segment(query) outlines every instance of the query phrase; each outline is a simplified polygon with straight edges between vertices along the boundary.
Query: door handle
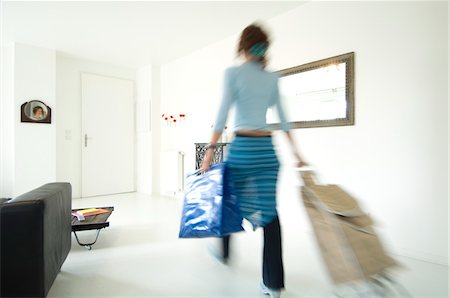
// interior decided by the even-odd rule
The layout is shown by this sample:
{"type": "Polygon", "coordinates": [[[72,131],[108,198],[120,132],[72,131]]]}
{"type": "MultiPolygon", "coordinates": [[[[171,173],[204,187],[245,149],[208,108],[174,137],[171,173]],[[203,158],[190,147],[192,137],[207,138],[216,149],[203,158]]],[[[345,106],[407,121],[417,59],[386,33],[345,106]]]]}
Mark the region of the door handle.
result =
{"type": "Polygon", "coordinates": [[[89,141],[87,140],[91,138],[86,135],[88,134],[85,134],[84,137],[84,144],[86,148],[88,143],[87,141],[89,141]]]}

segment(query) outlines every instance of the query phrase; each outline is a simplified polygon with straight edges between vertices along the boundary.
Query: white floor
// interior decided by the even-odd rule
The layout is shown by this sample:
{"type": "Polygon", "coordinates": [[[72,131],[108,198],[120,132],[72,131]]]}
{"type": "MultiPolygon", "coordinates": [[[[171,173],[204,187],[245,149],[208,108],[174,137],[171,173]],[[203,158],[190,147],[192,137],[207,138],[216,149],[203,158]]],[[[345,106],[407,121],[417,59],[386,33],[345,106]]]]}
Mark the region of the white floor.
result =
{"type": "MultiPolygon", "coordinates": [[[[79,246],[73,236],[72,249],[50,291],[48,297],[251,297],[261,297],[258,286],[261,274],[262,231],[240,233],[232,242],[233,258],[228,266],[222,265],[209,255],[207,247],[214,240],[208,239],[178,239],[178,230],[181,211],[181,201],[175,199],[154,197],[133,193],[113,196],[73,200],[73,207],[114,206],[115,210],[110,219],[110,227],[102,230],[98,241],[91,251],[79,246]]],[[[281,297],[331,297],[332,287],[322,263],[313,236],[295,226],[291,220],[285,220],[281,217],[283,236],[286,288],[281,297]]],[[[448,267],[395,256],[406,268],[393,273],[395,277],[413,297],[448,297],[448,267]]],[[[90,231],[80,233],[82,240],[91,240],[95,234],[90,231]]],[[[388,297],[404,297],[403,294],[390,295],[388,297]]]]}

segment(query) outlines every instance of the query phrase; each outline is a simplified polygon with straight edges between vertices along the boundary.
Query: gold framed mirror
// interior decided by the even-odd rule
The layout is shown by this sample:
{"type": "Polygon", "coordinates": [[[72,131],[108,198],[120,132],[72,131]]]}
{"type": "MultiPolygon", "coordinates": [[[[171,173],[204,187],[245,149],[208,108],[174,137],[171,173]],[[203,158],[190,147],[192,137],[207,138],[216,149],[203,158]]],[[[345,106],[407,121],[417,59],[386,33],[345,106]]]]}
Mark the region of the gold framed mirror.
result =
{"type": "MultiPolygon", "coordinates": [[[[279,71],[279,89],[282,102],[292,128],[305,128],[354,125],[355,114],[354,99],[354,52],[350,52],[345,54],[320,60],[279,71]]],[[[271,108],[267,114],[267,121],[273,129],[279,129],[280,127],[276,110],[271,108]]]]}

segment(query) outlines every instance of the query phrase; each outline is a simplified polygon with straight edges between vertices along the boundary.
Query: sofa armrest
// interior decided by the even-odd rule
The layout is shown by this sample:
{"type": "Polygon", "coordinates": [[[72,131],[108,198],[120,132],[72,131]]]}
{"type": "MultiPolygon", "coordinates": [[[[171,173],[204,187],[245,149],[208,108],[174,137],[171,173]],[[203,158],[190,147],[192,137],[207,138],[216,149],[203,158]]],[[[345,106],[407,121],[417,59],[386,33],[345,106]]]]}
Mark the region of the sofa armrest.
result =
{"type": "Polygon", "coordinates": [[[48,293],[65,260],[71,249],[71,227],[72,217],[71,212],[72,200],[71,185],[68,183],[51,183],[43,186],[44,190],[48,193],[47,197],[43,200],[45,204],[44,213],[44,256],[45,284],[46,294],[48,293]]]}
{"type": "Polygon", "coordinates": [[[24,201],[4,204],[0,205],[0,239],[1,285],[1,297],[18,297],[45,296],[44,280],[44,260],[43,256],[44,226],[44,203],[41,201],[24,201]]]}
{"type": "Polygon", "coordinates": [[[15,297],[20,296],[45,297],[50,289],[66,258],[71,248],[71,185],[67,183],[49,183],[13,199],[6,203],[0,205],[1,239],[1,262],[6,262],[1,264],[1,297],[10,296],[15,297]],[[4,295],[4,289],[8,290],[9,295],[4,295]],[[15,263],[21,264],[18,268],[15,263]],[[23,266],[28,270],[22,270],[23,266]]]}

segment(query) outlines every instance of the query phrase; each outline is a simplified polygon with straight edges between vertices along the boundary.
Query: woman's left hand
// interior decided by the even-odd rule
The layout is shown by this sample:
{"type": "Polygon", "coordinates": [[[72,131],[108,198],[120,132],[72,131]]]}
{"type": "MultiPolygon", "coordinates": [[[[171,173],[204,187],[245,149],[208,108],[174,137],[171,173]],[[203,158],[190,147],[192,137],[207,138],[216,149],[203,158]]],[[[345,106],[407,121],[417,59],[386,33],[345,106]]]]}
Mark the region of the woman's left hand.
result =
{"type": "Polygon", "coordinates": [[[300,168],[302,167],[306,167],[310,165],[306,162],[307,161],[302,160],[301,159],[298,163],[298,167],[300,168]]]}

